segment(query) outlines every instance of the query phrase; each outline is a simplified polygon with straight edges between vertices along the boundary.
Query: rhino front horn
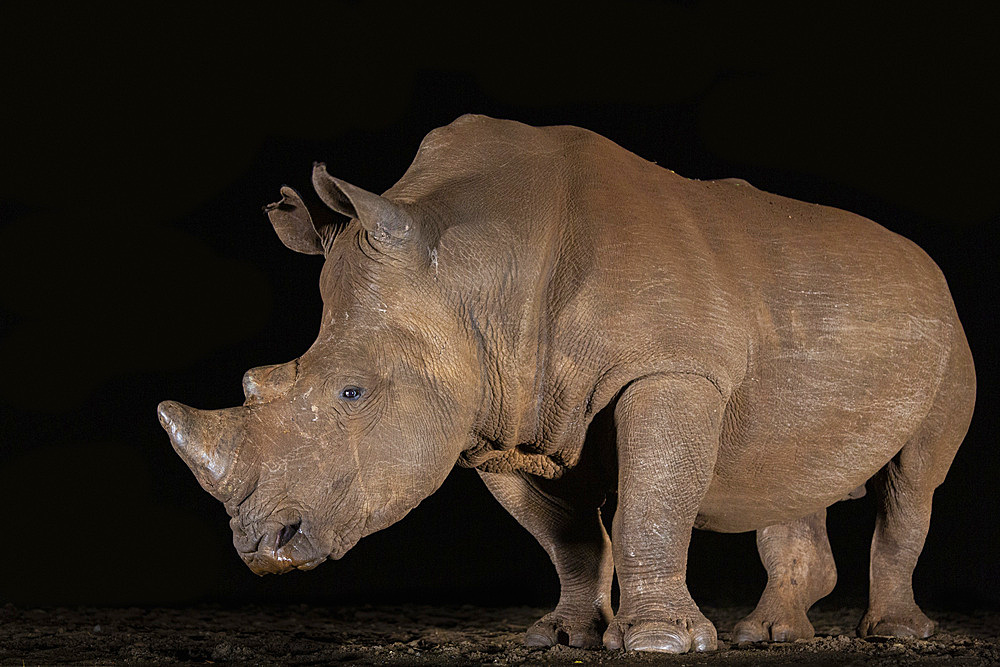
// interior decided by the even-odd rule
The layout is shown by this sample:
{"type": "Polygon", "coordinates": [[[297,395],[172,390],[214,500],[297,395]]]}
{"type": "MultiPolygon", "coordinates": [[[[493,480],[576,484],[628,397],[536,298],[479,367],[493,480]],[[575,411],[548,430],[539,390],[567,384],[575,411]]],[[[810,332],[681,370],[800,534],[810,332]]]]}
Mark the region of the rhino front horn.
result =
{"type": "Polygon", "coordinates": [[[174,449],[190,468],[203,488],[217,496],[224,495],[221,484],[231,470],[243,440],[245,421],[245,408],[233,408],[209,411],[196,409],[174,401],[164,401],[158,405],[157,411],[161,425],[168,433],[174,449]]]}

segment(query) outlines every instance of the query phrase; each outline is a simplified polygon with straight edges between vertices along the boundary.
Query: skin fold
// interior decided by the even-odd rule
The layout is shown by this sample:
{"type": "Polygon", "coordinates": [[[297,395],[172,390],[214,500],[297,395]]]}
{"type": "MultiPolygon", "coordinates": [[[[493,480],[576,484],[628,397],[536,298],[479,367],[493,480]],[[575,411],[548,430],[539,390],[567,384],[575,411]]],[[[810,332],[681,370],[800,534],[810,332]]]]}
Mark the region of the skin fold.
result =
{"type": "Polygon", "coordinates": [[[870,602],[858,634],[927,637],[934,627],[913,601],[911,577],[929,526],[931,500],[968,428],[976,397],[972,357],[944,279],[933,261],[911,242],[858,215],[761,192],[740,180],[696,181],[680,177],[587,130],[566,126],[537,128],[481,116],[465,116],[428,134],[403,178],[380,196],[313,169],[313,185],[323,205],[311,207],[290,187],[266,211],[280,238],[293,251],[326,256],[319,283],[324,305],[318,338],[298,360],[247,371],[244,406],[208,412],[167,400],[158,407],[161,423],[203,487],[226,505],[240,557],[258,574],[310,568],[346,552],[357,540],[400,519],[441,484],[454,464],[475,468],[498,501],[537,539],[553,561],[563,589],[557,607],[527,630],[525,643],[673,652],[714,650],[718,634],[688,594],[685,578],[690,530],[755,531],[769,582],[756,609],[733,630],[737,641],[788,641],[814,634],[806,611],[833,588],[837,576],[825,530],[826,507],[869,490],[879,508],[871,556],[870,602]],[[619,496],[610,538],[599,513],[609,493],[619,496]],[[612,577],[622,588],[619,609],[610,608],[612,577]]]}

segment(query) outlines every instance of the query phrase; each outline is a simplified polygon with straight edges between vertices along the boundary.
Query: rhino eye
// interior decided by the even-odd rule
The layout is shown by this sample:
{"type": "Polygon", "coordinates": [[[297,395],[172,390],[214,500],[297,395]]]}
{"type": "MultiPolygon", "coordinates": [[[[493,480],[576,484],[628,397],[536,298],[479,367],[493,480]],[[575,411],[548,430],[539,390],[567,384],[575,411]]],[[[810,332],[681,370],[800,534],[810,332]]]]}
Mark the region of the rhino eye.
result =
{"type": "Polygon", "coordinates": [[[361,388],[354,386],[348,386],[341,391],[340,396],[342,398],[349,401],[354,401],[358,400],[361,396],[363,392],[361,388]]]}

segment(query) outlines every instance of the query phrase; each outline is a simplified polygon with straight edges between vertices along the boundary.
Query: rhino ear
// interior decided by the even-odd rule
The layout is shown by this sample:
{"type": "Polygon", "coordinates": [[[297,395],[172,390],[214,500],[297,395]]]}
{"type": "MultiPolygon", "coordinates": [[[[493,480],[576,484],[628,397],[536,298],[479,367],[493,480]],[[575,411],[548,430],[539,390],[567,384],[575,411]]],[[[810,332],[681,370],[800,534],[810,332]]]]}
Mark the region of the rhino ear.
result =
{"type": "Polygon", "coordinates": [[[282,197],[280,201],[266,205],[264,209],[278,236],[287,247],[298,252],[306,254],[323,254],[324,250],[321,237],[303,200],[295,190],[287,186],[283,186],[280,190],[282,197]]]}
{"type": "Polygon", "coordinates": [[[324,164],[316,162],[314,166],[312,177],[313,186],[324,203],[333,210],[344,215],[357,219],[375,240],[383,242],[402,241],[410,236],[413,226],[412,217],[401,207],[385,198],[352,185],[329,175],[324,164]]]}

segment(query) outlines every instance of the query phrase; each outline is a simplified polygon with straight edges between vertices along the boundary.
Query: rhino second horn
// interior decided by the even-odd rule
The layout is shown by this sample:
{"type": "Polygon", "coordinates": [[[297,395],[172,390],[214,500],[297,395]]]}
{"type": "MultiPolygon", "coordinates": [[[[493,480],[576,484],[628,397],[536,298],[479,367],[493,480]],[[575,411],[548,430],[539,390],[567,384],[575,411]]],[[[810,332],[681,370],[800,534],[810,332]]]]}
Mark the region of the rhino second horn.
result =
{"type": "Polygon", "coordinates": [[[293,387],[296,378],[298,366],[296,361],[286,363],[252,368],[245,373],[243,379],[243,386],[244,394],[248,401],[263,402],[285,394],[293,387]]]}
{"type": "Polygon", "coordinates": [[[238,408],[211,411],[199,410],[174,401],[165,401],[160,403],[157,410],[160,422],[169,435],[174,449],[187,464],[203,487],[210,492],[218,491],[220,483],[230,471],[242,439],[245,418],[244,409],[238,408]]]}

